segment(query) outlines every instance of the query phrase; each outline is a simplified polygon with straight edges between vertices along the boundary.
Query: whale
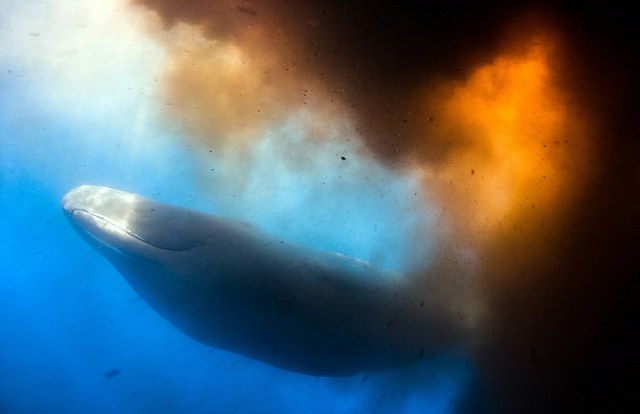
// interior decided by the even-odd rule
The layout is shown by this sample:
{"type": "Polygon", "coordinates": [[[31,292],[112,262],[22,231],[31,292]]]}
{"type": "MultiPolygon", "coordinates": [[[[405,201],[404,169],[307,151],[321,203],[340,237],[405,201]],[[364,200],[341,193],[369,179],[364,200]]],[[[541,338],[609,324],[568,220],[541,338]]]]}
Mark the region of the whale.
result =
{"type": "Polygon", "coordinates": [[[345,376],[400,368],[417,364],[429,357],[447,351],[456,335],[444,312],[438,312],[436,307],[424,305],[427,298],[417,294],[405,277],[340,253],[313,249],[271,236],[245,222],[156,201],[140,195],[105,187],[83,185],[69,191],[62,200],[62,210],[73,227],[83,239],[112,264],[138,295],[161,316],[186,335],[206,345],[245,356],[284,370],[315,376],[345,376]]]}

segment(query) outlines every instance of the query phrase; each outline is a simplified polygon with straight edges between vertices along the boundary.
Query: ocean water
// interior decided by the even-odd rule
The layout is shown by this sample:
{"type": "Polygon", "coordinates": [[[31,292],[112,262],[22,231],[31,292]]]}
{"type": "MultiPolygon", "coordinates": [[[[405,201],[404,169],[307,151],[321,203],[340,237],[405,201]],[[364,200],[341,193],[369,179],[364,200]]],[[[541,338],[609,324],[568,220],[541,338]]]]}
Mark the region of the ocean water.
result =
{"type": "MultiPolygon", "coordinates": [[[[0,0],[0,413],[401,413],[640,412],[636,383],[638,317],[640,145],[636,110],[639,32],[629,8],[605,2],[404,2],[132,0],[0,0]],[[80,238],[66,220],[59,203],[67,192],[82,184],[113,187],[164,202],[244,221],[281,240],[345,254],[408,278],[412,294],[400,298],[421,311],[412,314],[462,329],[461,342],[408,368],[336,378],[297,374],[196,342],[156,313],[105,259],[80,238]]],[[[409,333],[433,333],[421,324],[410,324],[409,333]]]]}
{"type": "MultiPolygon", "coordinates": [[[[165,105],[155,85],[165,52],[146,36],[129,4],[115,2],[9,1],[0,18],[0,414],[37,413],[449,413],[473,376],[468,362],[446,354],[409,369],[341,378],[323,378],[290,373],[232,353],[206,347],[187,337],[154,312],[103,258],[78,237],[61,213],[60,201],[66,192],[80,184],[105,185],[179,205],[244,219],[271,233],[313,247],[340,251],[391,269],[402,269],[416,228],[428,233],[432,218],[428,204],[416,199],[417,178],[387,170],[372,158],[337,139],[320,148],[306,143],[302,124],[310,123],[307,111],[296,112],[263,133],[252,150],[234,165],[232,151],[216,155],[181,138],[180,131],[167,125],[161,108],[165,105]],[[311,156],[301,167],[280,157],[283,136],[290,145],[306,145],[311,156]],[[419,210],[425,214],[397,214],[419,210]],[[345,163],[337,157],[348,153],[345,163]]],[[[428,263],[431,239],[421,244],[422,260],[428,263]]],[[[349,125],[334,134],[351,134],[349,125]]]]}

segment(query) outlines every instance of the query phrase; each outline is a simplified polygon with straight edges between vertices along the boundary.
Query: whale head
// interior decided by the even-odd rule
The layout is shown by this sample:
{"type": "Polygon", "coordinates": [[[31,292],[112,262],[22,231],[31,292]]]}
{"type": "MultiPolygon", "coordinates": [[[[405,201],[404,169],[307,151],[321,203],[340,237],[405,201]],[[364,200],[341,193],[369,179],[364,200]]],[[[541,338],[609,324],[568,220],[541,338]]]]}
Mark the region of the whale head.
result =
{"type": "Polygon", "coordinates": [[[135,194],[104,187],[84,185],[71,190],[62,200],[62,208],[72,225],[96,248],[109,248],[124,255],[151,254],[155,249],[169,251],[186,251],[215,238],[211,217],[194,211],[161,203],[135,194]]]}

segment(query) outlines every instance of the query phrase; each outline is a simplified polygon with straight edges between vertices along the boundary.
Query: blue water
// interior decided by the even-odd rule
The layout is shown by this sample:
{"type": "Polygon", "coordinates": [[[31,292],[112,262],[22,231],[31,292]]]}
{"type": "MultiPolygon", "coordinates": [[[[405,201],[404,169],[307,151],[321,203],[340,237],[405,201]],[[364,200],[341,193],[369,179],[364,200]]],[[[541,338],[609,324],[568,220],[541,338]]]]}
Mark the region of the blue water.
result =
{"type": "MultiPolygon", "coordinates": [[[[462,362],[445,358],[428,362],[415,369],[376,375],[361,375],[343,379],[317,378],[285,372],[245,358],[202,346],[179,332],[150,309],[125,282],[114,269],[76,235],[61,214],[58,202],[68,189],[85,182],[109,185],[161,196],[174,202],[184,196],[188,205],[198,205],[198,190],[191,186],[189,168],[184,166],[188,154],[180,154],[168,139],[144,156],[136,156],[135,165],[123,160],[116,144],[111,149],[100,142],[81,138],[86,126],[62,123],[37,110],[31,105],[14,101],[10,110],[3,111],[0,120],[2,143],[0,242],[0,325],[3,333],[0,345],[0,405],[4,413],[60,412],[74,413],[85,412],[216,412],[331,413],[356,412],[449,412],[457,392],[468,380],[469,372],[462,362]]],[[[109,126],[105,122],[103,134],[110,135],[109,126]]],[[[5,86],[3,91],[6,97],[12,90],[5,86]]]]}
{"type": "MultiPolygon", "coordinates": [[[[79,238],[64,219],[58,203],[67,191],[80,184],[104,185],[138,193],[170,203],[238,217],[298,242],[351,254],[390,268],[401,268],[403,247],[411,242],[402,235],[417,223],[428,226],[428,217],[398,218],[397,211],[411,211],[415,206],[413,183],[356,157],[350,167],[333,175],[322,175],[325,159],[319,159],[302,175],[285,165],[270,176],[264,173],[272,163],[267,136],[247,185],[236,193],[223,174],[216,175],[206,187],[202,184],[203,165],[218,167],[216,159],[203,159],[195,148],[162,126],[161,117],[143,94],[123,90],[98,95],[52,76],[61,69],[52,65],[61,56],[38,57],[53,66],[39,66],[5,39],[0,72],[0,413],[334,413],[450,413],[472,377],[468,363],[445,355],[408,370],[341,378],[318,378],[286,372],[247,358],[207,347],[188,338],[155,313],[108,263],[79,238]],[[269,202],[252,197],[269,183],[269,202]],[[332,228],[350,226],[347,237],[336,237],[332,228]],[[305,194],[304,188],[315,188],[314,199],[305,194]],[[141,107],[152,115],[141,116],[141,107]]],[[[22,38],[32,41],[45,34],[25,35],[34,29],[24,25],[22,38]]],[[[19,10],[0,19],[0,23],[23,18],[19,10]]],[[[281,127],[282,135],[295,126],[295,120],[281,127]]],[[[45,54],[48,49],[25,45],[45,54]]]]}

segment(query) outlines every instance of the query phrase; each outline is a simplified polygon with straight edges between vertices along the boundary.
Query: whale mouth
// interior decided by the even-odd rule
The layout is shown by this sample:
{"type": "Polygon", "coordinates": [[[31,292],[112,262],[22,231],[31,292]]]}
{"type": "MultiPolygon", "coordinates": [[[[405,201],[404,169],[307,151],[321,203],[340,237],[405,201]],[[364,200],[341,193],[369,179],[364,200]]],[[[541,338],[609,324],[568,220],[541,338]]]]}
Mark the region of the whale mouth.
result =
{"type": "Polygon", "coordinates": [[[114,247],[107,239],[115,238],[120,239],[133,238],[145,244],[161,249],[163,248],[150,243],[141,236],[129,229],[118,224],[104,215],[78,208],[66,210],[71,220],[75,223],[87,234],[100,243],[113,248],[114,247]],[[103,236],[109,234],[108,238],[103,236]]]}
{"type": "Polygon", "coordinates": [[[88,238],[98,247],[105,246],[127,255],[141,248],[151,247],[162,250],[179,251],[188,250],[203,243],[201,239],[189,237],[184,218],[190,214],[183,209],[159,203],[134,194],[105,187],[83,185],[72,190],[63,197],[62,209],[69,220],[79,233],[88,238]]]}

